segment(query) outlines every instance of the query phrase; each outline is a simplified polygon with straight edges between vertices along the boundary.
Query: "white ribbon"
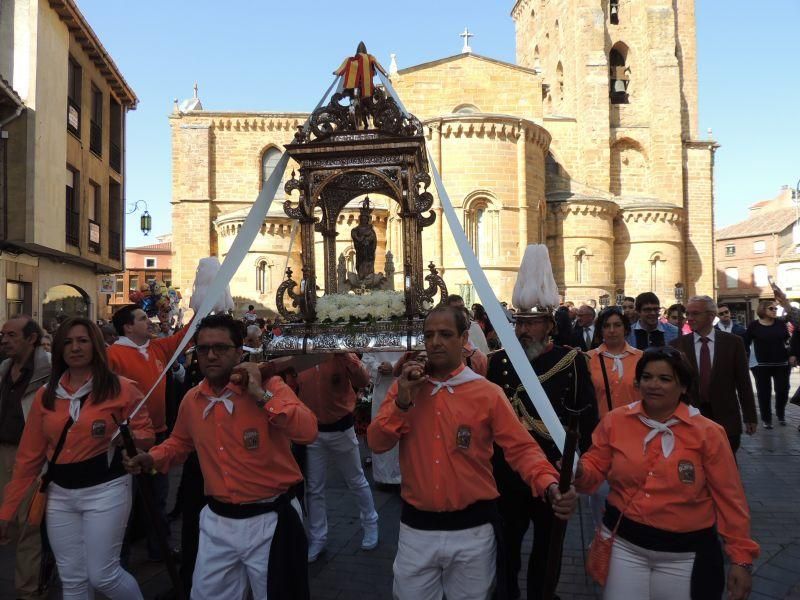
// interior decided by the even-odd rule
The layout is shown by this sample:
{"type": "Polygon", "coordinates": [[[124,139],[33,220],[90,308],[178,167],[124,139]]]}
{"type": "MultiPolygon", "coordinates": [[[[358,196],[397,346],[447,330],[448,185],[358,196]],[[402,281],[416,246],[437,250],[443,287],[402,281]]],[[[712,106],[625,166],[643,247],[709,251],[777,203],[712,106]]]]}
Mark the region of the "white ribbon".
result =
{"type": "Polygon", "coordinates": [[[143,345],[139,345],[134,342],[129,338],[125,336],[120,336],[115,343],[116,344],[122,346],[133,348],[137,349],[139,353],[143,356],[145,360],[149,360],[149,355],[148,350],[150,342],[149,338],[143,345]]]}
{"type": "Polygon", "coordinates": [[[81,406],[81,398],[88,395],[92,390],[92,380],[91,378],[81,386],[76,392],[72,393],[68,392],[63,386],[61,382],[59,382],[56,392],[56,396],[61,399],[68,399],[70,403],[69,406],[69,414],[73,421],[73,422],[77,422],[80,414],[81,406]]]}
{"type": "Polygon", "coordinates": [[[662,453],[665,458],[668,458],[672,452],[675,444],[674,435],[670,427],[680,421],[676,418],[671,418],[667,421],[663,423],[649,418],[639,414],[640,421],[652,429],[644,439],[643,447],[643,451],[646,452],[648,443],[655,438],[658,434],[662,435],[661,439],[662,453]]]}
{"type": "MultiPolygon", "coordinates": [[[[210,313],[220,296],[227,287],[248,253],[260,230],[279,187],[289,161],[289,154],[284,151],[251,208],[245,221],[222,263],[215,279],[207,291],[206,296],[188,327],[189,329],[162,372],[149,390],[127,418],[128,422],[135,416],[150,396],[173,363],[182,353],[190,341],[201,319],[210,313]]],[[[319,109],[341,77],[336,76],[314,109],[319,109]]],[[[310,116],[302,126],[305,131],[308,127],[310,116]]],[[[112,437],[112,442],[119,434],[118,430],[112,437]]]]}
{"type": "MultiPolygon", "coordinates": [[[[437,166],[428,147],[428,159],[439,198],[450,229],[475,289],[483,304],[512,365],[553,440],[562,452],[566,436],[564,428],[543,389],[505,314],[474,253],[442,182],[437,166]]],[[[408,113],[388,78],[379,72],[378,74],[386,89],[404,113],[408,113]]]]}
{"type": "Polygon", "coordinates": [[[477,374],[468,367],[465,367],[464,369],[454,376],[444,381],[439,381],[428,378],[428,381],[434,385],[434,387],[429,396],[434,396],[443,388],[447,390],[450,394],[454,393],[454,387],[479,379],[483,379],[484,378],[477,374]]]}
{"type": "Polygon", "coordinates": [[[203,417],[205,419],[217,403],[222,403],[229,414],[232,414],[234,409],[234,403],[230,398],[233,394],[233,390],[226,390],[222,396],[218,397],[206,396],[210,403],[204,408],[203,417]]]}
{"type": "Polygon", "coordinates": [[[620,380],[621,380],[624,374],[624,365],[621,359],[629,355],[630,353],[626,351],[618,354],[614,354],[608,351],[603,351],[602,355],[608,358],[613,359],[613,364],[612,371],[616,371],[620,380]]]}

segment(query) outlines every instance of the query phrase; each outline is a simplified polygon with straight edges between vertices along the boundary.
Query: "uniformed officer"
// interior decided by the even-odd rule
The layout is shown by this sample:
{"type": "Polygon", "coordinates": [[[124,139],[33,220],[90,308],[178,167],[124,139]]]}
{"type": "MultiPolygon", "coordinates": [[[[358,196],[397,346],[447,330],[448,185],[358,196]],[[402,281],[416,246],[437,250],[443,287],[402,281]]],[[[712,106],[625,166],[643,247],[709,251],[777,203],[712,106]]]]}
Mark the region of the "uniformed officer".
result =
{"type": "MultiPolygon", "coordinates": [[[[585,357],[579,350],[555,345],[550,338],[555,324],[552,311],[547,307],[536,306],[526,310],[518,310],[515,316],[515,333],[533,367],[545,392],[561,421],[565,424],[570,411],[580,411],[579,432],[581,453],[591,445],[591,434],[598,420],[595,396],[585,357]]],[[[499,508],[504,522],[504,537],[508,550],[507,586],[511,598],[519,598],[518,574],[521,564],[520,554],[522,541],[532,519],[534,526],[534,539],[527,572],[527,599],[534,600],[541,598],[553,520],[552,511],[542,499],[533,496],[529,487],[507,463],[501,449],[496,446],[493,460],[494,474],[500,494],[499,508]]],[[[539,444],[554,465],[562,455],[549,434],[504,350],[499,350],[489,355],[488,379],[502,388],[521,422],[539,444]]]]}

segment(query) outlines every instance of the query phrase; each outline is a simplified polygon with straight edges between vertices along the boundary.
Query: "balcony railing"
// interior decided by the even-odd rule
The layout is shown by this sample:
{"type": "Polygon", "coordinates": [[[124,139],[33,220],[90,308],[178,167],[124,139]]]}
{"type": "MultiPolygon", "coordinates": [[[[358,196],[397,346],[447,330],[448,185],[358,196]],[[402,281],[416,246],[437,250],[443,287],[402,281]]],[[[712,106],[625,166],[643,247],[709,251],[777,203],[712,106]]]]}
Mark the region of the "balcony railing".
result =
{"type": "Polygon", "coordinates": [[[115,260],[121,260],[121,234],[118,232],[109,229],[109,258],[115,260]]]}
{"type": "Polygon", "coordinates": [[[66,243],[73,246],[78,247],[80,246],[79,240],[80,224],[80,213],[74,211],[67,205],[66,214],[66,243]]]}
{"type": "Polygon", "coordinates": [[[80,120],[81,112],[79,104],[68,98],[67,117],[67,129],[80,138],[80,120]]]}
{"type": "Polygon", "coordinates": [[[90,122],[90,150],[99,156],[102,156],[102,127],[92,119],[90,122]]]}
{"type": "Polygon", "coordinates": [[[116,172],[121,174],[122,153],[119,145],[112,141],[110,143],[110,150],[109,161],[110,167],[116,171],[116,172]]]}
{"type": "Polygon", "coordinates": [[[101,235],[100,224],[92,220],[89,220],[89,226],[88,231],[89,235],[88,242],[88,247],[90,251],[99,254],[101,250],[101,235]]]}

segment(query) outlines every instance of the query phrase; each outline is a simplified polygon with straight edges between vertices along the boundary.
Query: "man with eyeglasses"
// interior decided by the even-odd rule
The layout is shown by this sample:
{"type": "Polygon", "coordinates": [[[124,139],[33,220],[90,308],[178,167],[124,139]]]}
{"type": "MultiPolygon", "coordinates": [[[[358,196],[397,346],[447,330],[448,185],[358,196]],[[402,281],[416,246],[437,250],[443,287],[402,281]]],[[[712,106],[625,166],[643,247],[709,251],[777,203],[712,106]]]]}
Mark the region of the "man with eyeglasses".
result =
{"type": "Polygon", "coordinates": [[[692,332],[673,341],[671,345],[680,350],[686,355],[691,365],[696,367],[698,385],[687,391],[692,405],[700,409],[701,414],[724,427],[734,456],[739,448],[743,429],[742,423],[744,419],[744,431],[749,435],[755,434],[757,427],[757,417],[744,342],[737,336],[713,327],[714,316],[720,312],[714,300],[708,296],[696,296],[688,299],[686,311],[687,322],[692,332]]]}
{"type": "Polygon", "coordinates": [[[719,304],[717,315],[719,319],[715,327],[718,330],[737,335],[744,338],[746,333],[746,328],[734,321],[732,317],[731,311],[729,306],[725,304],[719,304]]]}
{"type": "Polygon", "coordinates": [[[293,491],[303,476],[291,452],[291,443],[310,444],[317,437],[317,421],[313,414],[278,376],[261,378],[267,364],[241,363],[243,342],[241,324],[226,314],[206,316],[198,326],[195,339],[198,364],[204,379],[186,394],[180,406],[176,424],[169,438],[149,451],[125,460],[125,468],[134,475],[154,468],[163,473],[186,460],[190,453],[196,449],[209,500],[200,517],[200,538],[191,591],[192,598],[244,598],[249,584],[254,598],[309,598],[306,557],[307,543],[302,521],[302,509],[293,491]]]}
{"type": "Polygon", "coordinates": [[[652,292],[644,292],[637,296],[635,302],[635,308],[640,318],[633,325],[627,340],[629,344],[641,350],[645,350],[650,347],[658,347],[668,345],[680,335],[678,328],[669,323],[661,322],[659,318],[660,312],[660,299],[652,292]]]}

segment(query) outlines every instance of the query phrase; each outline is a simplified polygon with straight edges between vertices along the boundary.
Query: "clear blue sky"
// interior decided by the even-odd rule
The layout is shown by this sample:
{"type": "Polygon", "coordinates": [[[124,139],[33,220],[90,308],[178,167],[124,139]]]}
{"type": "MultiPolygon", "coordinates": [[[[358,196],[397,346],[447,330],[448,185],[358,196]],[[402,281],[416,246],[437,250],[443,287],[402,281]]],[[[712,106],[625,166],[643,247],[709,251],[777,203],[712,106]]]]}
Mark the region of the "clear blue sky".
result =
{"type": "MultiPolygon", "coordinates": [[[[127,246],[153,242],[153,235],[170,232],[170,138],[167,118],[174,98],[190,98],[194,81],[199,81],[201,102],[209,110],[309,111],[329,83],[332,71],[363,39],[371,53],[388,67],[390,52],[396,53],[400,68],[459,53],[462,41],[457,35],[467,26],[477,34],[471,42],[475,53],[514,62],[515,42],[510,0],[407,0],[401,4],[367,3],[333,4],[317,0],[293,3],[196,0],[192,2],[78,0],[79,6],[139,98],[139,107],[128,115],[127,201],[147,200],[155,228],[148,239],[139,233],[138,214],[127,217],[127,246]]],[[[697,0],[700,137],[710,128],[721,145],[716,162],[717,227],[745,219],[747,205],[774,196],[782,184],[796,185],[800,177],[799,142],[800,66],[800,1],[772,0],[768,2],[697,0]]]]}

